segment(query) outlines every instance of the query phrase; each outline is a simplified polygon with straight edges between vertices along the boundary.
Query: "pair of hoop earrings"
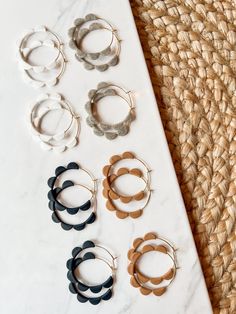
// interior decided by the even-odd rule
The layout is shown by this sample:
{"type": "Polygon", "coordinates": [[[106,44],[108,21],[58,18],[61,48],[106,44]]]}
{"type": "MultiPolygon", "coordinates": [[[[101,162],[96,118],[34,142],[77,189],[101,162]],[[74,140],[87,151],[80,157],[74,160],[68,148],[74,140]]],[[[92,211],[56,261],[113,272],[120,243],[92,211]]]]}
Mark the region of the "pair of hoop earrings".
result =
{"type": "Polygon", "coordinates": [[[106,204],[106,208],[111,211],[115,211],[117,218],[123,219],[129,217],[136,219],[142,215],[143,211],[148,204],[150,200],[151,194],[151,189],[150,185],[151,183],[150,170],[144,161],[135,156],[133,152],[125,152],[120,155],[115,155],[110,158],[109,163],[103,169],[103,175],[106,177],[103,181],[103,196],[107,199],[106,204]],[[115,186],[115,180],[124,175],[131,175],[143,181],[144,185],[143,189],[137,193],[133,195],[124,195],[118,191],[118,190],[115,186]],[[135,160],[139,162],[145,170],[145,174],[141,169],[137,168],[122,167],[117,170],[114,169],[118,162],[128,160],[135,160]],[[145,200],[144,204],[135,211],[130,211],[127,207],[125,211],[121,209],[121,203],[126,204],[126,206],[131,202],[139,202],[143,200],[145,200]],[[117,203],[119,200],[120,204],[117,203]]]}
{"type": "Polygon", "coordinates": [[[131,285],[136,288],[140,290],[141,294],[146,295],[153,294],[156,296],[160,296],[164,294],[167,290],[167,289],[174,280],[178,269],[177,265],[176,250],[170,243],[170,242],[154,233],[148,233],[142,238],[136,238],[133,242],[133,246],[128,252],[128,258],[130,262],[128,266],[128,272],[131,276],[130,281],[131,285]],[[149,252],[157,252],[166,255],[170,259],[172,263],[172,267],[168,271],[162,275],[157,277],[152,277],[145,275],[140,271],[139,267],[139,263],[143,256],[149,252]],[[150,244],[144,244],[148,242],[150,244]]]}
{"type": "Polygon", "coordinates": [[[128,134],[130,127],[130,125],[135,118],[135,110],[133,100],[131,96],[131,92],[126,90],[119,86],[111,83],[102,82],[97,85],[97,89],[90,90],[88,94],[89,100],[86,104],[85,108],[88,114],[86,121],[88,125],[92,128],[95,135],[100,136],[104,136],[110,140],[117,138],[117,136],[124,136],[128,134]],[[98,112],[98,106],[100,100],[108,96],[117,96],[124,100],[128,106],[128,112],[124,120],[114,124],[110,124],[106,123],[99,117],[98,112]]]}
{"type": "Polygon", "coordinates": [[[41,94],[37,99],[35,103],[33,103],[31,107],[29,120],[31,132],[36,141],[39,141],[42,149],[46,150],[50,150],[58,152],[62,152],[67,149],[71,148],[77,145],[78,141],[78,137],[80,132],[80,124],[79,117],[73,111],[69,103],[59,94],[41,94]],[[70,117],[67,125],[64,129],[57,133],[53,134],[49,134],[42,130],[42,121],[49,113],[54,111],[58,111],[62,114],[64,113],[68,113],[70,117]]]}
{"type": "Polygon", "coordinates": [[[62,166],[57,167],[55,171],[55,176],[48,178],[48,185],[50,189],[48,193],[48,197],[49,201],[48,206],[52,213],[52,220],[56,223],[60,223],[62,228],[65,230],[69,230],[73,229],[79,231],[83,230],[88,224],[92,224],[96,219],[96,206],[97,208],[96,199],[96,193],[97,191],[96,180],[91,173],[87,170],[81,167],[78,163],[74,162],[70,162],[66,167],[62,166]],[[91,197],[85,202],[75,207],[69,207],[59,200],[61,193],[66,190],[74,186],[89,191],[91,197]],[[76,183],[71,180],[67,180],[62,183],[61,187],[55,186],[60,176],[64,173],[72,170],[76,170],[85,172],[88,175],[92,182],[92,188],[87,186],[83,184],[76,183]],[[67,222],[65,218],[64,219],[61,212],[66,212],[70,215],[75,215],[81,211],[89,212],[85,221],[75,224],[67,222]]]}
{"type": "Polygon", "coordinates": [[[113,27],[108,21],[93,14],[89,14],[82,18],[77,18],[74,22],[74,26],[69,29],[68,33],[70,40],[69,45],[75,52],[75,56],[77,60],[83,64],[86,70],[91,70],[95,69],[101,72],[105,71],[111,67],[116,66],[119,61],[119,57],[121,49],[120,39],[119,38],[117,32],[113,27]],[[109,45],[101,51],[97,52],[93,52],[85,51],[82,46],[84,40],[86,36],[90,33],[99,30],[104,30],[111,33],[111,39],[109,45]]]}
{"type": "Polygon", "coordinates": [[[112,289],[114,281],[116,267],[115,262],[115,257],[105,248],[89,240],[85,241],[81,247],[75,247],[72,251],[72,257],[68,260],[66,265],[68,270],[67,277],[70,282],[69,287],[69,291],[73,294],[77,295],[77,300],[82,303],[88,302],[94,305],[98,304],[102,301],[108,301],[112,296],[112,289]],[[96,260],[96,259],[101,261],[107,265],[109,269],[110,274],[106,280],[102,283],[97,285],[87,283],[81,276],[79,269],[80,265],[85,262],[89,260],[96,260]],[[106,259],[98,254],[97,249],[101,249],[106,255],[106,259]],[[90,292],[90,295],[86,294],[86,292],[90,292]],[[98,296],[99,292],[101,294],[98,296]]]}
{"type": "Polygon", "coordinates": [[[49,87],[56,85],[63,74],[65,70],[66,63],[66,59],[63,50],[63,45],[58,35],[50,30],[45,26],[38,26],[25,32],[24,37],[19,41],[18,55],[19,63],[24,75],[25,81],[35,88],[38,88],[46,86],[49,87]],[[42,48],[46,48],[53,52],[53,56],[44,62],[43,63],[38,60],[34,62],[30,61],[31,54],[42,48]]]}

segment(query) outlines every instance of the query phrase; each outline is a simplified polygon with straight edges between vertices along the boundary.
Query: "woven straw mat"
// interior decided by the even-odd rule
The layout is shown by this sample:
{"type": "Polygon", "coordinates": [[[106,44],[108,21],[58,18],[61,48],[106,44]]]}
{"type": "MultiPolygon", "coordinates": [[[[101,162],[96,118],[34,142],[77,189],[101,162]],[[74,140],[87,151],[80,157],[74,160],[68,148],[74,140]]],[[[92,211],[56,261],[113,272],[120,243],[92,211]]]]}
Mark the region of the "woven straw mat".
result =
{"type": "Polygon", "coordinates": [[[184,199],[213,307],[214,313],[227,314],[236,313],[236,203],[236,46],[236,0],[130,0],[151,76],[168,142],[184,199]]]}

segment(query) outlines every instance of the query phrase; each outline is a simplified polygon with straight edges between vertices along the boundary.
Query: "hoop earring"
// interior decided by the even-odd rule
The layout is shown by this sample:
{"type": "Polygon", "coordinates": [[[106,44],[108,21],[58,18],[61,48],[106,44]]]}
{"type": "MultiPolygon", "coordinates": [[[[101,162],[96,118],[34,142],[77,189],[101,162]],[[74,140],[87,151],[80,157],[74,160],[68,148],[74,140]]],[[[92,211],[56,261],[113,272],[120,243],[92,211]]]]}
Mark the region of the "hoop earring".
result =
{"type": "Polygon", "coordinates": [[[20,64],[24,74],[25,81],[33,87],[38,88],[45,86],[50,87],[56,85],[63,74],[65,70],[66,59],[62,48],[63,45],[58,35],[50,30],[45,26],[41,26],[27,31],[19,43],[18,54],[18,60],[20,64]],[[32,52],[37,49],[44,46],[57,50],[56,56],[51,60],[45,64],[34,64],[29,61],[29,57],[32,52]],[[39,77],[39,73],[49,73],[54,70],[59,66],[59,71],[52,77],[47,78],[39,77]],[[31,40],[36,33],[44,33],[48,36],[43,40],[31,40]],[[34,75],[37,74],[37,76],[34,75]]]}
{"type": "Polygon", "coordinates": [[[165,239],[158,236],[154,233],[149,232],[142,238],[136,238],[133,242],[133,248],[128,251],[128,258],[130,262],[128,266],[128,272],[131,277],[130,282],[133,287],[138,288],[143,295],[148,295],[152,293],[156,296],[160,296],[164,294],[167,290],[167,289],[174,280],[175,279],[178,267],[177,266],[176,249],[165,239]],[[169,257],[172,262],[172,267],[164,274],[158,277],[150,277],[145,275],[139,270],[138,263],[142,256],[149,252],[153,252],[153,251],[162,253],[169,257]],[[140,248],[145,242],[150,240],[160,240],[161,244],[148,244],[140,248]],[[167,280],[167,284],[163,286],[159,286],[162,282],[166,282],[167,280]],[[147,283],[151,283],[154,287],[148,286],[147,287],[147,283]]]}
{"type": "Polygon", "coordinates": [[[89,100],[86,104],[85,108],[88,114],[86,121],[88,125],[92,128],[95,135],[100,136],[105,136],[107,139],[112,140],[119,136],[123,136],[127,135],[130,129],[130,125],[135,118],[135,109],[131,95],[131,92],[124,89],[123,88],[111,83],[102,82],[98,84],[97,89],[90,90],[88,94],[89,100]],[[125,101],[128,106],[129,110],[124,120],[114,124],[109,124],[102,121],[97,112],[98,102],[103,98],[107,96],[117,96],[121,98],[125,101]]]}
{"type": "Polygon", "coordinates": [[[77,145],[78,141],[78,137],[80,130],[79,116],[76,115],[72,110],[71,106],[64,99],[60,94],[43,94],[37,98],[36,102],[32,105],[29,118],[30,128],[33,135],[41,144],[41,148],[45,150],[50,150],[58,152],[62,152],[67,149],[72,148],[77,145]],[[42,131],[40,126],[42,120],[46,114],[54,110],[58,110],[67,111],[70,116],[70,121],[66,128],[62,131],[56,134],[50,135],[42,131]],[[67,135],[71,132],[70,136],[67,135]],[[48,103],[49,100],[52,103],[48,103]]]}
{"type": "Polygon", "coordinates": [[[93,199],[94,199],[94,191],[82,184],[73,184],[75,183],[69,180],[67,180],[63,182],[62,187],[63,188],[56,188],[52,190],[49,191],[48,196],[49,201],[49,206],[51,210],[66,211],[70,214],[73,215],[77,214],[79,210],[82,211],[87,211],[91,207],[93,199]],[[60,193],[66,189],[73,186],[77,186],[82,187],[87,190],[91,193],[91,196],[89,200],[88,200],[83,204],[79,206],[75,207],[69,207],[64,205],[60,202],[57,199],[60,193]]]}
{"type": "Polygon", "coordinates": [[[120,42],[122,41],[118,37],[117,32],[108,21],[93,14],[89,14],[82,18],[77,18],[74,22],[74,27],[70,28],[68,32],[68,35],[70,39],[69,46],[76,52],[75,56],[78,61],[83,63],[85,69],[90,70],[96,69],[101,72],[106,71],[109,67],[118,65],[121,48],[120,42]],[[85,36],[92,32],[97,30],[105,30],[111,33],[111,39],[110,44],[106,48],[99,52],[86,52],[82,50],[81,46],[85,36]],[[109,55],[110,59],[106,62],[102,60],[109,55]],[[87,27],[81,27],[87,23],[92,23],[87,27]],[[95,60],[99,60],[101,63],[95,63],[95,60]]]}
{"type": "Polygon", "coordinates": [[[107,199],[106,206],[107,209],[115,212],[118,218],[123,219],[129,217],[136,219],[142,215],[143,211],[149,203],[151,196],[151,183],[150,170],[144,161],[136,157],[133,153],[129,152],[125,152],[121,155],[115,155],[111,157],[109,161],[110,163],[103,168],[103,174],[105,178],[103,181],[103,196],[107,199]],[[129,174],[134,175],[142,179],[145,184],[145,188],[141,191],[134,195],[129,196],[123,195],[119,192],[113,190],[112,185],[119,176],[129,174]],[[120,168],[117,172],[117,174],[112,173],[113,168],[119,161],[128,159],[137,160],[146,170],[146,176],[144,176],[141,170],[137,168],[129,169],[125,167],[120,168]],[[119,208],[119,206],[113,202],[119,198],[122,202],[126,204],[132,201],[141,201],[145,196],[146,193],[146,201],[139,210],[131,211],[125,211],[119,208]]]}
{"type": "Polygon", "coordinates": [[[56,223],[60,223],[62,228],[65,230],[69,230],[74,229],[80,231],[84,229],[88,224],[92,224],[96,219],[96,210],[97,206],[96,197],[97,188],[96,184],[96,180],[89,171],[81,167],[76,162],[70,162],[66,167],[60,166],[56,168],[55,172],[55,176],[48,178],[48,186],[50,187],[50,191],[48,193],[48,197],[49,201],[48,205],[49,209],[53,211],[52,216],[52,220],[56,223]],[[73,186],[78,186],[82,187],[87,190],[91,193],[91,198],[87,201],[81,205],[74,207],[69,207],[64,205],[60,202],[57,199],[60,193],[64,190],[73,186]],[[82,184],[75,184],[72,180],[67,180],[63,182],[62,187],[55,187],[55,184],[59,177],[65,172],[70,170],[80,170],[85,172],[90,178],[93,184],[93,188],[91,189],[86,186],[82,184]],[[77,224],[67,223],[59,214],[60,211],[67,211],[70,215],[74,215],[81,211],[85,211],[89,210],[93,206],[92,212],[86,220],[81,223],[77,224]]]}
{"type": "Polygon", "coordinates": [[[99,304],[102,300],[105,301],[109,300],[112,296],[112,288],[114,281],[115,269],[116,271],[115,264],[115,258],[108,250],[101,246],[96,244],[92,241],[88,240],[89,241],[85,241],[81,247],[77,247],[72,250],[72,257],[68,260],[66,265],[68,270],[67,277],[70,282],[69,286],[69,290],[72,294],[76,294],[79,302],[84,303],[88,302],[94,305],[99,304]],[[80,277],[79,280],[75,274],[76,268],[82,263],[87,260],[93,260],[98,259],[104,262],[109,267],[111,271],[111,275],[102,283],[98,285],[90,285],[86,283],[80,277]],[[87,252],[81,257],[81,253],[87,249],[96,248],[96,247],[100,248],[106,251],[112,259],[112,262],[110,263],[92,252],[87,252]],[[81,293],[89,290],[95,294],[99,293],[103,288],[109,289],[104,293],[97,297],[89,297],[81,293]]]}
{"type": "Polygon", "coordinates": [[[139,201],[143,199],[145,195],[145,192],[148,191],[148,184],[146,180],[143,176],[143,174],[141,170],[136,168],[129,169],[125,167],[118,169],[117,174],[113,174],[109,176],[109,179],[105,179],[103,182],[103,188],[104,186],[103,192],[103,196],[108,199],[109,197],[111,200],[115,200],[119,199],[122,202],[127,204],[131,202],[132,201],[139,201]],[[127,174],[129,174],[139,178],[144,182],[145,186],[141,191],[133,195],[131,195],[127,196],[122,194],[118,191],[114,190],[113,185],[116,180],[120,177],[127,174]]]}

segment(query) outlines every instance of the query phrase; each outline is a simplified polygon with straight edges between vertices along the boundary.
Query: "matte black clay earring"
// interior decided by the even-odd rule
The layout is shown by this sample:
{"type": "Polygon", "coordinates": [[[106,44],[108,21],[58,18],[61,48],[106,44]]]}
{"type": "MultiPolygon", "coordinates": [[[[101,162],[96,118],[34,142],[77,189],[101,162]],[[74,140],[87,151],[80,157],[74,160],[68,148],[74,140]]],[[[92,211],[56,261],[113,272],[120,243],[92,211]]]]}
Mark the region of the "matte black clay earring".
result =
{"type": "Polygon", "coordinates": [[[67,180],[63,182],[62,187],[63,188],[58,187],[48,192],[49,206],[51,210],[55,210],[62,211],[66,210],[69,214],[73,215],[78,213],[79,210],[84,211],[88,210],[91,206],[94,195],[93,191],[81,184],[73,184],[75,183],[69,180],[67,180]],[[83,204],[76,207],[69,207],[64,205],[60,202],[57,199],[57,198],[61,192],[67,188],[71,187],[73,186],[79,186],[84,188],[88,190],[91,194],[91,198],[83,204]]]}
{"type": "Polygon", "coordinates": [[[66,167],[60,166],[56,168],[55,172],[55,176],[48,178],[48,186],[50,187],[50,191],[48,193],[48,197],[49,201],[48,205],[49,209],[53,211],[52,216],[52,220],[56,223],[61,223],[61,227],[65,230],[69,230],[74,229],[80,231],[84,229],[87,224],[92,224],[96,219],[96,179],[86,170],[82,168],[76,162],[71,162],[66,167]],[[87,190],[91,193],[91,198],[82,204],[78,206],[74,207],[68,207],[63,204],[57,199],[60,193],[64,190],[73,186],[78,186],[83,188],[87,190]],[[82,184],[75,184],[72,180],[67,180],[63,182],[62,187],[55,187],[55,183],[60,175],[69,170],[81,170],[87,173],[91,179],[93,183],[93,189],[91,189],[82,184]],[[74,215],[81,211],[85,211],[89,210],[93,205],[93,211],[85,221],[81,223],[77,224],[66,223],[59,213],[59,212],[63,211],[67,211],[70,215],[74,215]]]}
{"type": "Polygon", "coordinates": [[[72,257],[67,262],[67,268],[68,270],[67,277],[70,282],[69,289],[72,294],[76,294],[79,302],[84,303],[88,302],[94,305],[99,304],[102,300],[105,301],[109,300],[112,296],[112,287],[114,282],[115,264],[115,259],[109,251],[103,247],[94,243],[94,242],[89,240],[85,241],[81,247],[77,247],[72,250],[72,257]],[[82,278],[78,278],[78,277],[75,273],[76,269],[86,260],[94,260],[98,259],[102,261],[107,264],[111,271],[111,275],[103,283],[96,285],[89,285],[83,282],[82,278]],[[81,257],[81,253],[87,249],[96,248],[96,247],[100,248],[104,250],[108,253],[110,258],[112,259],[111,264],[93,252],[87,252],[81,257]],[[93,297],[87,296],[82,293],[88,290],[95,294],[101,292],[104,288],[108,289],[106,292],[99,296],[93,297]]]}

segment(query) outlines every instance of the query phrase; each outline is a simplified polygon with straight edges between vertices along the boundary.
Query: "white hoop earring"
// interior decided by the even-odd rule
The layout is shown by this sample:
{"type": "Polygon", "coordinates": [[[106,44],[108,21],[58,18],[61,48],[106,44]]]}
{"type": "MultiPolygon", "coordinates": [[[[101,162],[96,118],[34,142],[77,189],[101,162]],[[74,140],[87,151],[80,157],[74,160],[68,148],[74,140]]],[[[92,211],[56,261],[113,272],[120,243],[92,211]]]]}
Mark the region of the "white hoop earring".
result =
{"type": "Polygon", "coordinates": [[[58,152],[62,152],[67,149],[71,148],[77,145],[78,141],[78,137],[80,130],[79,116],[74,113],[71,107],[63,98],[60,94],[43,94],[37,98],[36,103],[34,103],[31,110],[29,119],[31,131],[37,141],[38,140],[40,142],[42,149],[47,150],[52,150],[58,152]],[[54,110],[58,110],[67,111],[70,116],[70,120],[67,126],[61,131],[57,133],[53,134],[48,134],[41,129],[41,123],[46,114],[54,110]]]}
{"type": "Polygon", "coordinates": [[[18,53],[18,60],[26,82],[30,84],[32,87],[37,88],[48,86],[48,87],[56,85],[63,74],[65,70],[66,59],[62,48],[63,45],[60,39],[55,33],[51,31],[45,26],[40,26],[27,31],[19,42],[18,53]],[[31,53],[42,47],[47,47],[58,51],[53,58],[44,64],[39,63],[33,64],[29,59],[31,53]],[[34,36],[40,33],[46,33],[46,38],[41,40],[39,39],[34,39],[34,36]]]}

